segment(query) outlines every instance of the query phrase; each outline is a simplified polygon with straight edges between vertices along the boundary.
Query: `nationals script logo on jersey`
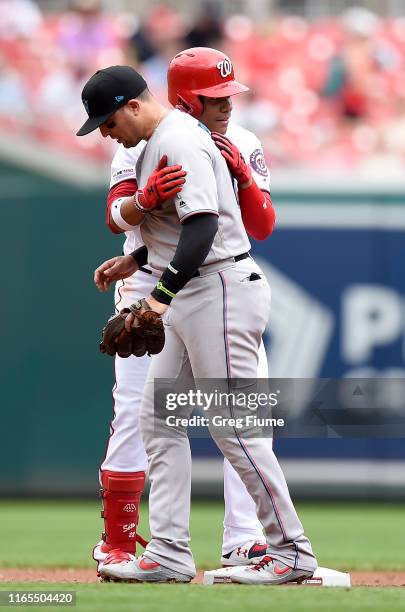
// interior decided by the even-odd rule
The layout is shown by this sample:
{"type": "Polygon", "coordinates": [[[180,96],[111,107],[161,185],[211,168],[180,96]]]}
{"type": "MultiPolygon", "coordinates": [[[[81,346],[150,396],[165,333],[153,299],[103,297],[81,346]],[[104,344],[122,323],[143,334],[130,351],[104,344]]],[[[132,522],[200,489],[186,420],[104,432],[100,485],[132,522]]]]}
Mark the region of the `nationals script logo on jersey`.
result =
{"type": "Polygon", "coordinates": [[[250,164],[253,169],[260,175],[265,177],[268,175],[268,171],[267,167],[262,151],[259,149],[255,149],[250,156],[250,164]]]}
{"type": "Polygon", "coordinates": [[[231,74],[232,72],[232,65],[231,61],[227,58],[217,63],[217,67],[219,70],[222,77],[225,78],[231,74]]]}

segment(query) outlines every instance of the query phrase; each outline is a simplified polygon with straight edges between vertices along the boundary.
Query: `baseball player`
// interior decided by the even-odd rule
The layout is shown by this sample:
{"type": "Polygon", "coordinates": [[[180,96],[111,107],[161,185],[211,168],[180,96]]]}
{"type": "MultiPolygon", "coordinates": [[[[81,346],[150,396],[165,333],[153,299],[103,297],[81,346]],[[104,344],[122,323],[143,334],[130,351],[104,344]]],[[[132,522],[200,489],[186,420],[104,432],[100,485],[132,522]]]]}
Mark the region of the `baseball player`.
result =
{"type": "MultiPolygon", "coordinates": [[[[249,245],[224,159],[203,127],[179,111],[168,112],[140,87],[140,75],[134,71],[122,75],[123,67],[112,67],[93,76],[83,89],[83,100],[90,116],[79,135],[99,127],[103,135],[118,139],[127,147],[135,146],[144,138],[147,143],[137,164],[137,183],[149,185],[146,193],[150,192],[149,178],[159,167],[159,161],[166,154],[169,162],[187,166],[187,180],[179,197],[164,202],[161,208],[149,212],[144,191],[136,192],[129,211],[129,198],[125,197],[118,204],[120,217],[132,225],[136,224],[134,211],[143,215],[140,227],[151,266],[162,274],[147,301],[152,309],[164,316],[167,340],[163,352],[151,361],[142,406],[142,426],[151,477],[150,516],[152,539],[141,559],[127,561],[132,580],[188,582],[196,572],[188,544],[188,528],[190,481],[190,462],[188,441],[184,437],[161,439],[153,435],[153,396],[151,392],[154,378],[176,378],[182,371],[201,379],[221,376],[229,381],[235,378],[256,378],[260,338],[266,323],[270,302],[269,288],[260,270],[248,254],[249,245]],[[203,330],[200,337],[195,336],[196,329],[203,330]],[[115,107],[113,100],[124,103],[115,107]]],[[[242,440],[235,433],[229,438],[222,438],[212,431],[217,443],[242,478],[255,503],[259,518],[265,529],[269,555],[238,579],[242,582],[278,583],[310,576],[316,567],[316,561],[291,502],[285,482],[268,439],[242,440]]],[[[233,80],[233,73],[218,67],[224,82],[233,80]]],[[[225,141],[223,152],[231,157],[234,152],[225,141]]],[[[131,325],[134,319],[129,314],[127,324],[131,325]]]]}
{"type": "MultiPolygon", "coordinates": [[[[143,541],[134,527],[122,533],[126,525],[137,524],[137,511],[139,498],[133,499],[134,494],[140,495],[144,482],[147,463],[139,431],[138,416],[146,373],[150,361],[148,357],[123,359],[117,355],[115,363],[116,383],[113,390],[115,415],[113,420],[105,458],[101,467],[100,476],[104,501],[105,538],[94,547],[93,556],[99,563],[99,573],[103,575],[102,562],[113,549],[116,563],[115,578],[119,577],[120,565],[125,565],[127,558],[124,553],[135,553],[136,539],[143,541]],[[127,481],[128,489],[132,488],[135,478],[140,490],[126,491],[126,514],[119,518],[115,507],[116,501],[107,487],[106,478],[119,478],[127,481]],[[132,501],[134,505],[131,515],[128,506],[132,501]]],[[[229,167],[236,180],[243,222],[250,235],[258,239],[265,239],[272,231],[275,217],[269,194],[269,176],[260,143],[253,133],[229,122],[232,106],[230,96],[211,98],[201,96],[202,111],[193,108],[192,113],[213,133],[229,134],[234,144],[225,143],[227,149],[232,147],[232,157],[228,160],[229,167]],[[239,148],[250,165],[250,169],[241,159],[239,148]]],[[[236,472],[225,458],[224,463],[224,490],[225,506],[224,529],[221,563],[227,565],[255,563],[265,550],[262,527],[257,518],[254,503],[236,472]]],[[[110,191],[107,202],[107,223],[114,233],[128,231],[123,253],[129,253],[142,244],[139,228],[130,226],[116,218],[114,201],[137,191],[135,166],[146,142],[142,142],[135,147],[126,149],[121,143],[112,161],[110,191]]],[[[181,91],[186,100],[191,101],[192,93],[185,90],[192,72],[195,84],[205,86],[208,73],[211,87],[221,85],[222,78],[216,64],[227,61],[225,54],[213,49],[199,48],[193,50],[193,56],[185,55],[188,61],[187,65],[178,57],[171,62],[169,73],[169,101],[184,111],[188,102],[181,103],[177,93],[181,91]]],[[[116,310],[126,307],[152,290],[156,282],[156,274],[146,267],[129,278],[117,283],[115,293],[116,310]]],[[[156,180],[166,181],[164,187],[172,186],[174,190],[179,191],[182,174],[178,165],[156,172],[156,180]]],[[[258,377],[267,379],[267,359],[262,342],[259,351],[258,377]]]]}

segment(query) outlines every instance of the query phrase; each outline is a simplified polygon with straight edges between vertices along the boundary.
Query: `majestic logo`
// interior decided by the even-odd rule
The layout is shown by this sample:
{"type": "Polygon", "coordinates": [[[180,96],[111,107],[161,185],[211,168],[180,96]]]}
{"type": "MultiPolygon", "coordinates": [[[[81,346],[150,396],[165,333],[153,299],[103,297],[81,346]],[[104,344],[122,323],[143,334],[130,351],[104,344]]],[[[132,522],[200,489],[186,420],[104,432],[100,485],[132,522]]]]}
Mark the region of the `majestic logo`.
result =
{"type": "Polygon", "coordinates": [[[223,60],[222,60],[217,64],[217,68],[218,68],[222,77],[225,78],[231,74],[232,72],[232,65],[231,61],[227,58],[223,60]]]}
{"type": "Polygon", "coordinates": [[[179,202],[179,208],[186,206],[186,202],[182,200],[179,202]]]}
{"type": "Polygon", "coordinates": [[[137,507],[135,503],[128,503],[123,507],[123,511],[126,512],[135,512],[137,509],[137,507]]]}
{"type": "Polygon", "coordinates": [[[124,96],[122,95],[118,96],[115,96],[115,100],[118,102],[122,102],[120,101],[124,100],[124,96]]]}
{"type": "Polygon", "coordinates": [[[89,104],[87,99],[83,99],[83,104],[88,115],[90,115],[89,104]]]}
{"type": "Polygon", "coordinates": [[[261,149],[255,149],[250,156],[250,165],[256,172],[262,176],[267,177],[268,175],[268,171],[266,163],[261,149]]]}

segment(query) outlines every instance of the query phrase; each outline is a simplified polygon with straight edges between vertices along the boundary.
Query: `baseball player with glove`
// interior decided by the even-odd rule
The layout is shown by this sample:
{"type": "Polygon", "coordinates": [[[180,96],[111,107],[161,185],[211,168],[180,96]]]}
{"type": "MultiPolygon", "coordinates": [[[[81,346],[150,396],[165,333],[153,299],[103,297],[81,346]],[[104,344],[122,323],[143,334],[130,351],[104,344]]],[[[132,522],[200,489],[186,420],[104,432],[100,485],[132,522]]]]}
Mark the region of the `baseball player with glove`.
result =
{"type": "MultiPolygon", "coordinates": [[[[89,120],[81,130],[82,134],[99,127],[103,135],[118,139],[126,148],[135,147],[143,138],[146,142],[137,164],[137,184],[149,184],[149,178],[159,167],[164,154],[173,165],[169,173],[181,172],[178,162],[187,169],[187,179],[180,194],[153,209],[145,205],[144,190],[137,190],[134,198],[123,194],[112,202],[110,215],[117,227],[131,232],[138,221],[151,265],[162,274],[145,305],[165,316],[166,342],[164,350],[152,360],[143,405],[143,435],[150,462],[151,480],[150,515],[152,538],[143,558],[136,560],[124,551],[121,560],[112,554],[109,565],[126,561],[127,578],[148,581],[189,581],[195,570],[188,544],[189,449],[183,440],[156,440],[151,431],[153,398],[150,389],[154,377],[176,377],[183,367],[196,377],[255,377],[258,371],[257,354],[269,307],[269,289],[260,270],[248,254],[249,246],[224,158],[239,181],[239,192],[254,186],[259,193],[262,211],[268,209],[267,199],[251,178],[248,168],[238,150],[227,140],[215,135],[220,152],[202,126],[177,111],[168,114],[145,90],[138,91],[140,75],[134,71],[124,77],[131,93],[121,98],[124,88],[116,81],[122,67],[113,67],[95,75],[84,88],[83,99],[89,113],[89,120]],[[192,333],[199,326],[203,329],[201,345],[192,333]],[[124,102],[116,109],[106,102],[107,97],[124,102]],[[162,508],[173,507],[172,518],[160,515],[162,508]],[[222,348],[217,347],[221,328],[224,341],[222,348]],[[205,301],[206,311],[198,306],[205,301]]],[[[267,550],[272,556],[266,556],[257,570],[242,576],[241,581],[278,583],[311,575],[316,566],[316,562],[291,502],[285,482],[268,440],[242,441],[236,436],[230,440],[216,439],[217,444],[234,465],[256,503],[256,508],[267,535],[267,550]]],[[[217,62],[216,68],[222,80],[210,90],[207,85],[198,91],[190,91],[190,113],[203,115],[206,97],[218,101],[214,120],[226,129],[230,112],[229,103],[226,117],[215,94],[238,93],[229,58],[228,65],[217,62]]],[[[132,275],[131,262],[114,258],[99,268],[97,283],[105,288],[112,280],[132,275]]],[[[139,325],[139,317],[146,309],[139,303],[126,318],[126,330],[131,333],[131,324],[139,325]]],[[[116,473],[116,498],[123,490],[121,473],[116,473]]],[[[139,248],[135,253],[135,269],[144,268],[139,248]]],[[[181,95],[180,104],[189,102],[181,95]]]]}
{"type": "MultiPolygon", "coordinates": [[[[249,184],[239,191],[242,219],[249,234],[258,239],[265,239],[272,231],[275,217],[269,194],[269,176],[260,143],[254,134],[229,122],[232,106],[230,97],[206,98],[200,96],[205,109],[193,109],[193,114],[214,133],[231,132],[233,141],[237,143],[250,165],[250,171],[244,162],[238,149],[233,144],[234,158],[228,164],[232,174],[242,176],[242,182],[249,184]],[[245,177],[239,170],[244,165],[245,177]],[[244,178],[251,172],[252,178],[244,178]]],[[[134,477],[142,485],[146,464],[138,421],[139,408],[149,359],[126,358],[118,350],[115,362],[116,382],[113,392],[115,413],[105,459],[101,468],[100,477],[102,484],[108,470],[110,479],[115,472],[121,479],[128,478],[130,488],[134,477]]],[[[265,549],[262,527],[257,518],[254,503],[236,472],[225,458],[224,463],[224,487],[225,507],[224,532],[221,563],[225,565],[249,564],[257,561],[265,549]]],[[[114,157],[111,170],[111,186],[107,204],[107,223],[114,233],[126,231],[125,254],[143,244],[137,226],[132,227],[117,218],[116,211],[121,197],[134,194],[137,190],[135,167],[146,142],[141,142],[136,147],[126,148],[121,143],[114,157]]],[[[198,48],[192,56],[186,55],[188,62],[186,66],[174,58],[169,69],[169,97],[172,104],[185,110],[185,105],[179,105],[178,90],[189,100],[195,95],[185,89],[192,72],[195,86],[203,87],[208,77],[213,88],[223,81],[216,64],[227,61],[225,54],[212,49],[198,48]]],[[[127,512],[121,517],[122,527],[117,522],[118,518],[114,507],[109,512],[106,506],[115,504],[115,500],[103,486],[105,528],[102,541],[95,546],[93,556],[99,562],[99,573],[103,574],[102,563],[113,549],[116,579],[127,559],[127,553],[135,554],[136,538],[142,540],[134,528],[123,533],[119,532],[127,525],[138,521],[137,506],[129,517],[127,512]]],[[[96,282],[101,290],[106,290],[114,280],[118,280],[115,293],[116,311],[126,307],[153,289],[156,282],[156,272],[152,275],[148,266],[132,275],[136,262],[129,256],[129,276],[122,283],[120,275],[115,276],[120,258],[114,258],[104,263],[96,272],[96,282]]],[[[159,192],[163,195],[162,202],[179,192],[186,173],[177,165],[166,168],[167,157],[163,156],[161,162],[149,179],[150,185],[156,179],[156,200],[147,204],[152,208],[160,205],[159,192]]],[[[259,350],[258,378],[267,378],[267,358],[262,343],[259,350]]],[[[231,73],[228,77],[231,83],[234,78],[231,73]]],[[[128,490],[129,497],[134,493],[128,490]]]]}

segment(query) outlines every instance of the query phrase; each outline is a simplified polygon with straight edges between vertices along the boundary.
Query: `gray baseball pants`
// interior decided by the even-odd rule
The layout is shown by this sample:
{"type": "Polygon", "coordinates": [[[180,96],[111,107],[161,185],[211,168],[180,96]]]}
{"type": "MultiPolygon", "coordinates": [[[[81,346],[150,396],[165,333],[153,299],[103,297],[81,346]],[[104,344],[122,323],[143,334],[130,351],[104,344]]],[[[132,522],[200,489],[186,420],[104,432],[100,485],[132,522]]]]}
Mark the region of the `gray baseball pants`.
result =
{"type": "MultiPolygon", "coordinates": [[[[156,433],[154,419],[154,378],[188,379],[232,378],[256,379],[259,346],[270,312],[270,288],[262,272],[250,257],[235,263],[229,260],[206,266],[203,275],[192,279],[173,301],[165,316],[166,345],[162,353],[153,357],[146,382],[141,412],[141,424],[144,443],[149,462],[149,477],[151,484],[149,503],[150,526],[152,538],[145,551],[148,558],[178,572],[191,576],[195,576],[195,566],[189,544],[190,493],[191,489],[191,454],[186,428],[178,427],[174,437],[172,427],[166,427],[162,419],[156,433]],[[252,273],[260,274],[260,280],[249,280],[252,273]]],[[[290,497],[284,476],[272,449],[272,441],[268,438],[241,438],[236,431],[228,437],[222,437],[214,428],[211,432],[217,445],[239,474],[256,505],[258,517],[264,528],[268,544],[268,554],[294,568],[311,571],[317,568],[316,560],[290,497]]],[[[183,408],[182,416],[190,416],[192,407],[183,408]]]]}

